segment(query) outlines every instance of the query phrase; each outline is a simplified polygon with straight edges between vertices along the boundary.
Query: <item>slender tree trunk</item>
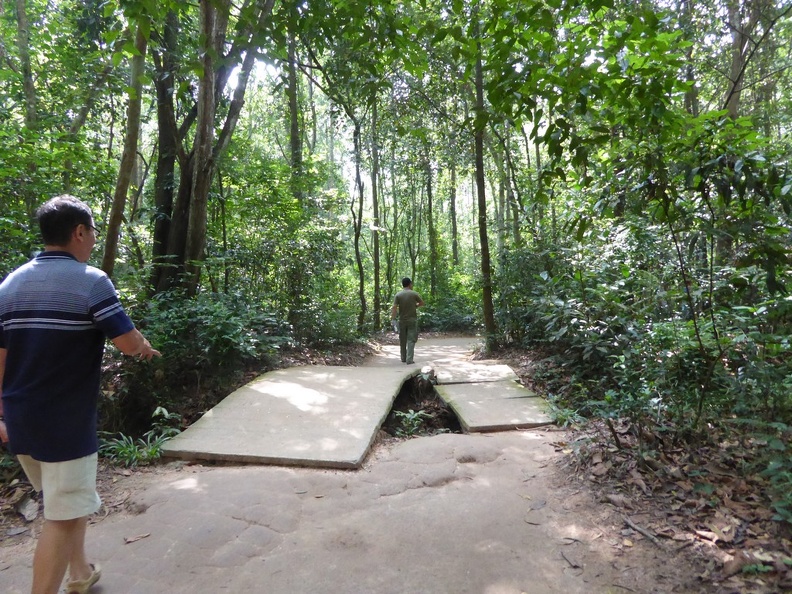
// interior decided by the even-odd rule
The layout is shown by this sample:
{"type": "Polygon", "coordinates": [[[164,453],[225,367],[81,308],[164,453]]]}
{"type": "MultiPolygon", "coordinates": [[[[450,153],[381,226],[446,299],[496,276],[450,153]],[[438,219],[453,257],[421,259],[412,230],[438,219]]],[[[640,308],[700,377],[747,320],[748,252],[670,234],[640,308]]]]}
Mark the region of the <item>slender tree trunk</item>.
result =
{"type": "MultiPolygon", "coordinates": [[[[288,54],[286,66],[286,94],[288,103],[289,123],[288,131],[290,150],[290,185],[292,194],[300,207],[305,209],[303,190],[303,163],[302,140],[300,121],[300,110],[296,42],[293,32],[288,32],[288,54]]],[[[302,335],[305,323],[303,313],[305,308],[306,296],[305,282],[308,280],[301,261],[301,254],[296,242],[291,242],[295,249],[288,250],[284,273],[288,298],[288,320],[298,338],[302,335]]],[[[299,222],[290,226],[288,233],[290,238],[297,233],[299,222]]]]}
{"type": "Polygon", "coordinates": [[[296,43],[293,33],[289,32],[288,43],[287,78],[286,90],[290,117],[289,131],[291,167],[291,184],[292,194],[302,204],[302,147],[299,121],[300,115],[299,111],[296,43]]]}
{"type": "Polygon", "coordinates": [[[131,90],[128,103],[126,134],[119,172],[107,226],[105,246],[102,262],[102,268],[107,275],[112,277],[118,248],[118,241],[130,184],[135,167],[141,119],[142,85],[141,78],[145,70],[145,62],[148,40],[143,27],[138,23],[135,39],[135,46],[138,53],[131,60],[130,85],[131,90]]]}
{"type": "Polygon", "coordinates": [[[743,25],[741,0],[730,0],[728,4],[729,23],[731,28],[731,60],[729,80],[729,87],[726,94],[725,107],[730,117],[736,119],[739,115],[741,94],[743,86],[743,71],[749,39],[751,23],[743,25]]]}
{"type": "Polygon", "coordinates": [[[171,10],[167,15],[162,35],[162,55],[153,54],[158,74],[154,80],[157,102],[157,128],[159,149],[154,186],[154,198],[155,212],[152,245],[152,274],[149,288],[152,293],[158,289],[162,279],[163,289],[168,276],[166,270],[168,263],[168,241],[173,213],[173,204],[177,156],[181,141],[178,136],[173,100],[176,66],[176,38],[178,26],[178,16],[171,10]]]}
{"type": "Polygon", "coordinates": [[[399,209],[397,183],[395,171],[395,145],[391,142],[390,149],[390,160],[389,165],[390,185],[392,225],[387,236],[386,277],[386,282],[388,290],[388,303],[394,295],[395,278],[396,259],[398,244],[396,240],[399,217],[399,209]]]}
{"type": "Polygon", "coordinates": [[[373,226],[372,234],[373,246],[373,264],[374,286],[373,306],[374,314],[374,328],[378,331],[381,327],[381,296],[380,273],[380,225],[379,202],[379,166],[378,125],[378,113],[377,109],[378,101],[376,93],[374,91],[372,105],[372,139],[371,144],[372,166],[371,174],[372,188],[373,226]]]}
{"type": "Polygon", "coordinates": [[[450,193],[449,198],[451,226],[452,254],[453,263],[456,268],[459,264],[459,244],[458,235],[457,212],[457,180],[456,161],[454,156],[456,147],[454,142],[453,147],[450,165],[450,193]]]}
{"type": "Polygon", "coordinates": [[[31,130],[37,128],[37,98],[30,54],[30,27],[25,0],[16,0],[17,26],[17,44],[19,55],[19,63],[22,76],[23,89],[25,100],[25,127],[31,130]]]}
{"type": "MultiPolygon", "coordinates": [[[[477,53],[475,71],[476,105],[475,142],[475,168],[478,208],[478,224],[481,252],[482,291],[484,320],[488,346],[492,346],[496,333],[492,286],[492,276],[487,225],[487,209],[485,189],[486,185],[484,165],[484,131],[485,127],[483,89],[483,71],[481,42],[477,40],[477,53]]],[[[478,26],[475,34],[478,39],[478,26]]]]}
{"type": "Polygon", "coordinates": [[[437,235],[434,220],[433,195],[434,187],[432,164],[428,147],[425,147],[425,156],[424,160],[425,164],[427,196],[427,206],[426,211],[428,236],[429,242],[430,294],[434,299],[437,289],[437,272],[438,256],[437,235]]]}
{"type": "MultiPolygon", "coordinates": [[[[38,126],[38,102],[32,68],[30,53],[30,26],[25,0],[16,0],[17,32],[17,47],[19,54],[19,66],[22,76],[23,91],[25,99],[25,128],[34,132],[38,126]]],[[[26,187],[27,183],[21,183],[23,196],[28,214],[32,217],[35,212],[37,197],[34,192],[26,187]]],[[[33,177],[37,168],[36,163],[31,160],[27,166],[29,176],[33,177]]]]}
{"type": "MultiPolygon", "coordinates": [[[[686,111],[697,118],[699,112],[698,89],[695,83],[693,49],[695,45],[691,43],[686,52],[686,81],[691,84],[685,95],[684,103],[686,111]]],[[[681,18],[683,31],[692,41],[694,28],[693,19],[693,0],[684,0],[682,4],[682,11],[681,18]]]]}
{"type": "Polygon", "coordinates": [[[354,244],[355,258],[358,271],[360,308],[357,323],[358,331],[362,333],[364,329],[367,310],[367,305],[365,293],[365,273],[360,244],[361,239],[364,193],[363,183],[361,173],[362,151],[361,125],[358,120],[354,120],[353,140],[355,169],[355,182],[357,193],[357,209],[353,202],[351,210],[353,215],[354,235],[354,244]]]}
{"type": "Polygon", "coordinates": [[[497,231],[497,243],[496,247],[498,260],[503,257],[506,243],[506,198],[506,185],[508,184],[505,172],[501,171],[498,180],[498,193],[496,217],[497,231]]]}

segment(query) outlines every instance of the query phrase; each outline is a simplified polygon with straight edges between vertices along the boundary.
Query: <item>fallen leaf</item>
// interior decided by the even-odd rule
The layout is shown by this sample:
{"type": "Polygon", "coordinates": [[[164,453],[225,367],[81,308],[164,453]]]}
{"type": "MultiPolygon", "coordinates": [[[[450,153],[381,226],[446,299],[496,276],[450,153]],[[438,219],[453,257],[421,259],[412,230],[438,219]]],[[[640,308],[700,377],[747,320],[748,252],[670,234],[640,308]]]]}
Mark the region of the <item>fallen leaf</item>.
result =
{"type": "Polygon", "coordinates": [[[32,522],[38,515],[38,503],[31,498],[27,497],[21,501],[15,506],[18,513],[22,515],[27,522],[32,522]]]}
{"type": "Polygon", "coordinates": [[[729,543],[734,540],[734,535],[729,526],[724,526],[721,528],[713,523],[707,524],[707,526],[711,531],[717,535],[718,539],[724,542],[729,543]]]}
{"type": "Polygon", "coordinates": [[[630,502],[625,496],[617,494],[610,494],[605,496],[604,501],[612,504],[618,507],[625,507],[630,508],[631,506],[630,502]]]}
{"type": "Polygon", "coordinates": [[[147,533],[139,535],[130,537],[125,537],[124,540],[125,544],[130,544],[150,536],[150,533],[147,533]]]}
{"type": "Polygon", "coordinates": [[[753,553],[753,557],[757,560],[764,562],[775,562],[775,557],[769,553],[762,551],[758,551],[753,553]]]}
{"type": "Polygon", "coordinates": [[[695,533],[701,537],[714,543],[718,540],[718,536],[715,532],[700,530],[695,530],[695,533]]]}
{"type": "Polygon", "coordinates": [[[753,563],[753,562],[749,555],[742,551],[738,551],[732,559],[724,563],[723,569],[724,577],[729,577],[740,573],[744,567],[753,563]]]}
{"type": "Polygon", "coordinates": [[[6,531],[6,535],[9,536],[14,536],[22,534],[28,531],[28,529],[23,527],[16,527],[10,529],[6,531]]]}

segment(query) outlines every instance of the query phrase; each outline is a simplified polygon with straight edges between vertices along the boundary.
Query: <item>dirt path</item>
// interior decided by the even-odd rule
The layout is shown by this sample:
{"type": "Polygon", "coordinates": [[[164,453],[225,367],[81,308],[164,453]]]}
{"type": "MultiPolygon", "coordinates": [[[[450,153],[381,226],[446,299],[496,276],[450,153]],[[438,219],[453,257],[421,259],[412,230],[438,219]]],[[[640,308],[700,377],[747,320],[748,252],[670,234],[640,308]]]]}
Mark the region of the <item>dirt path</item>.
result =
{"type": "MultiPolygon", "coordinates": [[[[561,464],[568,435],[560,430],[531,430],[478,435],[447,434],[404,440],[380,440],[360,470],[348,471],[256,466],[214,466],[172,463],[133,472],[106,467],[99,476],[104,508],[89,530],[88,549],[93,559],[104,567],[104,576],[93,592],[130,594],[216,592],[294,594],[528,594],[712,592],[696,580],[696,571],[689,561],[689,552],[671,540],[655,544],[625,524],[625,510],[596,500],[589,490],[570,478],[561,464]]],[[[9,536],[10,525],[1,526],[0,589],[9,594],[28,592],[34,537],[40,526],[40,518],[24,533],[9,536]]],[[[641,517],[630,518],[639,527],[641,517]]]]}
{"type": "MultiPolygon", "coordinates": [[[[483,435],[443,435],[379,445],[364,469],[355,472],[267,467],[210,467],[173,464],[126,476],[114,472],[104,475],[103,495],[109,515],[96,519],[89,530],[89,552],[105,568],[99,592],[130,594],[203,591],[348,594],[353,593],[454,593],[511,594],[635,592],[702,592],[684,555],[667,546],[660,548],[626,528],[614,507],[594,501],[585,490],[568,485],[556,464],[563,433],[531,431],[483,435]]],[[[28,534],[3,538],[0,581],[8,594],[27,592],[33,540],[28,534]]]]}

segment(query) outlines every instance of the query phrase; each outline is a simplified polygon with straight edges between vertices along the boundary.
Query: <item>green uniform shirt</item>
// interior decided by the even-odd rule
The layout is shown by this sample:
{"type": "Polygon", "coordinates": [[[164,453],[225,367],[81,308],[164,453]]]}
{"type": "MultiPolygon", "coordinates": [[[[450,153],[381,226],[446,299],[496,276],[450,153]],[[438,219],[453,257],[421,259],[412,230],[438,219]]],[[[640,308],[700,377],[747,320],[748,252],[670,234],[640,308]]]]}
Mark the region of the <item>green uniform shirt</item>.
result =
{"type": "Polygon", "coordinates": [[[417,309],[418,305],[422,300],[418,293],[409,289],[403,289],[396,294],[394,300],[394,305],[398,305],[399,315],[399,320],[405,322],[417,320],[417,309]]]}

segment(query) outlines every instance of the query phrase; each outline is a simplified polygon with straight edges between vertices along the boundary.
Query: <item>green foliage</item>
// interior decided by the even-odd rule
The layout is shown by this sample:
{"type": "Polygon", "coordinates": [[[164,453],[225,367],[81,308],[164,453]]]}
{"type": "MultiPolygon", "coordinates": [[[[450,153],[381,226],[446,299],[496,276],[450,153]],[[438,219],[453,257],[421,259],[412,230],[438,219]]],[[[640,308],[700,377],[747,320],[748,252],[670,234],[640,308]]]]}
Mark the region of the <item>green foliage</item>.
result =
{"type": "Polygon", "coordinates": [[[9,273],[29,260],[38,241],[37,234],[33,232],[30,225],[24,225],[18,222],[27,218],[19,213],[7,212],[0,218],[0,235],[5,239],[0,246],[0,279],[4,279],[9,273]]]}
{"type": "Polygon", "coordinates": [[[290,343],[289,330],[285,322],[259,305],[247,302],[243,296],[205,293],[191,299],[180,293],[163,293],[148,302],[130,306],[130,312],[154,347],[162,353],[162,357],[146,363],[118,355],[107,367],[108,382],[114,387],[102,401],[103,425],[106,430],[140,435],[150,427],[150,413],[160,406],[186,414],[193,414],[213,405],[227,394],[227,385],[238,380],[247,366],[266,368],[267,358],[281,346],[290,343]]]}
{"type": "Polygon", "coordinates": [[[100,432],[100,440],[99,455],[109,460],[114,464],[126,467],[135,467],[152,463],[160,458],[162,447],[167,440],[180,432],[179,428],[172,425],[179,422],[181,418],[178,414],[168,412],[164,407],[157,407],[152,415],[152,428],[140,438],[136,439],[128,435],[121,434],[116,437],[110,437],[107,432],[100,432]]]}
{"type": "Polygon", "coordinates": [[[562,427],[574,427],[582,424],[587,420],[578,411],[568,408],[561,403],[558,397],[549,393],[547,401],[549,409],[549,414],[553,420],[553,422],[562,427]]]}
{"type": "Polygon", "coordinates": [[[395,411],[394,415],[400,423],[400,427],[396,431],[396,435],[400,437],[411,437],[417,434],[425,421],[432,418],[432,415],[422,410],[417,411],[410,409],[406,411],[395,411]]]}
{"type": "Polygon", "coordinates": [[[456,332],[474,333],[482,327],[482,317],[480,296],[474,282],[469,278],[459,273],[446,274],[441,270],[441,280],[435,299],[429,299],[424,290],[422,294],[427,304],[419,310],[420,316],[420,329],[425,331],[456,332]]]}
{"type": "Polygon", "coordinates": [[[9,453],[4,447],[0,453],[0,486],[9,484],[16,478],[22,475],[22,469],[18,462],[17,458],[9,453]]]}
{"type": "Polygon", "coordinates": [[[288,330],[277,316],[247,301],[243,295],[236,294],[202,293],[193,299],[188,298],[179,292],[156,295],[146,307],[144,323],[147,337],[162,353],[167,366],[199,368],[214,372],[255,359],[288,342],[288,330]]]}
{"type": "Polygon", "coordinates": [[[768,481],[768,489],[775,515],[774,519],[792,524],[792,425],[779,422],[767,422],[749,420],[737,422],[738,424],[752,426],[755,431],[753,439],[764,446],[760,450],[760,457],[753,465],[752,471],[759,470],[759,474],[768,481]]]}

